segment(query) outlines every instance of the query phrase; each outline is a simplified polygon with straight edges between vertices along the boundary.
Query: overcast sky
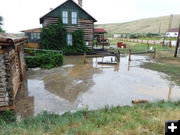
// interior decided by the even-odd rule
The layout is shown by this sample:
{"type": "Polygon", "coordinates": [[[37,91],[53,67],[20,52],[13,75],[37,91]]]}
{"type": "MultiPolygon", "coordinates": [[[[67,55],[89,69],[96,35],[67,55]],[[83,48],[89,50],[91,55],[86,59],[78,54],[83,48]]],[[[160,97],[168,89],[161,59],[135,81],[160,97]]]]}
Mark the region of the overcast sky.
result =
{"type": "MultiPolygon", "coordinates": [[[[163,16],[173,14],[180,14],[180,0],[83,0],[83,8],[96,19],[97,19],[99,24],[106,23],[117,23],[130,21],[145,18],[163,16]]],[[[67,0],[1,0],[0,5],[0,16],[3,16],[4,20],[4,24],[3,29],[4,29],[8,32],[20,32],[18,31],[34,28],[40,27],[41,25],[39,23],[39,18],[44,15],[51,10],[50,9],[50,8],[54,8],[58,6],[62,3],[66,1],[67,0]]],[[[79,0],[73,0],[76,2],[79,0]]]]}

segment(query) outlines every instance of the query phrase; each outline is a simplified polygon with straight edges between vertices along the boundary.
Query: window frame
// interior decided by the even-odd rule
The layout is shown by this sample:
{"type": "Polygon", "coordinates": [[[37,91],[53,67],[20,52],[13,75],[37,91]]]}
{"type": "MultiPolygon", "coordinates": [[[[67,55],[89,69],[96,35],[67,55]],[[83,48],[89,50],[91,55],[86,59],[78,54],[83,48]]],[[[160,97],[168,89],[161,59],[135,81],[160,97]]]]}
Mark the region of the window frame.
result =
{"type": "Polygon", "coordinates": [[[78,24],[78,13],[76,11],[72,11],[71,14],[71,24],[76,25],[78,24]]]}
{"type": "Polygon", "coordinates": [[[38,32],[31,32],[30,35],[31,33],[30,39],[33,40],[39,40],[40,38],[40,33],[38,32]]]}
{"type": "Polygon", "coordinates": [[[63,12],[62,10],[62,23],[64,24],[68,24],[68,20],[69,16],[68,15],[69,15],[68,11],[64,10],[63,12]],[[67,16],[64,16],[64,13],[68,13],[67,14],[67,16]],[[64,20],[65,20],[65,21],[64,22],[64,20]]]}
{"type": "Polygon", "coordinates": [[[72,33],[68,33],[67,36],[67,44],[68,46],[72,46],[73,44],[73,42],[72,33]],[[70,38],[69,39],[69,37],[70,37],[70,38]]]}

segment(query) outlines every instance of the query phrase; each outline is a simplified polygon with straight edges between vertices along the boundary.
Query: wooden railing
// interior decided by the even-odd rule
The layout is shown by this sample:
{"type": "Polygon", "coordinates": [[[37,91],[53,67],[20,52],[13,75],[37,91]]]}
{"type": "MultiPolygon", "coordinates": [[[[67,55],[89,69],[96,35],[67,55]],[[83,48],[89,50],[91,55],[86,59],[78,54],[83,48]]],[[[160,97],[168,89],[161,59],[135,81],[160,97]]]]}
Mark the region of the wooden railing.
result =
{"type": "Polygon", "coordinates": [[[54,50],[40,49],[28,48],[24,48],[25,51],[32,51],[32,52],[34,55],[35,57],[37,54],[37,52],[48,52],[59,53],[63,54],[63,51],[61,50],[54,50]]]}

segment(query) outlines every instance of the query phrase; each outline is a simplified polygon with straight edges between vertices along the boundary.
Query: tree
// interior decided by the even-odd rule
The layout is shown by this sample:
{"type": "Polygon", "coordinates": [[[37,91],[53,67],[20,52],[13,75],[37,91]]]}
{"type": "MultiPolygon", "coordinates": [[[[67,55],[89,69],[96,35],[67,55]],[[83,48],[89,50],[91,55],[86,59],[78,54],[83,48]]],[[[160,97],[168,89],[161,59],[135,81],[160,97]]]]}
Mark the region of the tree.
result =
{"type": "Polygon", "coordinates": [[[67,33],[65,27],[64,27],[61,19],[59,19],[58,24],[51,24],[47,27],[44,27],[41,32],[41,48],[44,49],[48,49],[59,50],[65,47],[67,43],[67,33]]]}
{"type": "Polygon", "coordinates": [[[0,32],[4,32],[2,29],[2,28],[3,22],[2,24],[3,20],[3,18],[4,17],[0,16],[0,32]]]}

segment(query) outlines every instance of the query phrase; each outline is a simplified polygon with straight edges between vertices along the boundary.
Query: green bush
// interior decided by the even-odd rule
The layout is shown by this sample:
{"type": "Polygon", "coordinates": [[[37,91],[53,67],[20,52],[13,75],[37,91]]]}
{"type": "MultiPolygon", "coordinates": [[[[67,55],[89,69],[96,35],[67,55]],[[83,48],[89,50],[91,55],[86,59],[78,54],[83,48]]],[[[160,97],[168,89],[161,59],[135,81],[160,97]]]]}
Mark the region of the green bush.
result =
{"type": "Polygon", "coordinates": [[[67,34],[66,29],[63,24],[61,18],[60,16],[58,24],[52,24],[47,27],[43,27],[42,31],[41,32],[41,48],[44,49],[60,50],[62,48],[66,46],[67,42],[67,34]]]}
{"type": "MultiPolygon", "coordinates": [[[[58,50],[62,50],[65,55],[74,54],[81,54],[85,52],[91,52],[91,51],[85,44],[84,37],[84,33],[82,29],[77,30],[73,32],[72,33],[73,45],[71,46],[67,45],[67,33],[66,29],[63,24],[61,19],[59,19],[59,23],[57,24],[52,24],[47,27],[44,27],[41,32],[41,48],[44,49],[58,50]]],[[[35,65],[37,64],[39,66],[37,63],[38,62],[32,62],[34,66],[35,65]]],[[[26,58],[28,59],[33,59],[31,58],[26,58]]],[[[30,61],[32,60],[28,60],[30,61]]]]}
{"type": "Polygon", "coordinates": [[[47,52],[45,53],[38,53],[37,56],[27,56],[26,59],[26,63],[28,67],[29,68],[33,68],[38,67],[50,69],[51,68],[61,66],[63,63],[63,55],[59,53],[47,52]]]}

